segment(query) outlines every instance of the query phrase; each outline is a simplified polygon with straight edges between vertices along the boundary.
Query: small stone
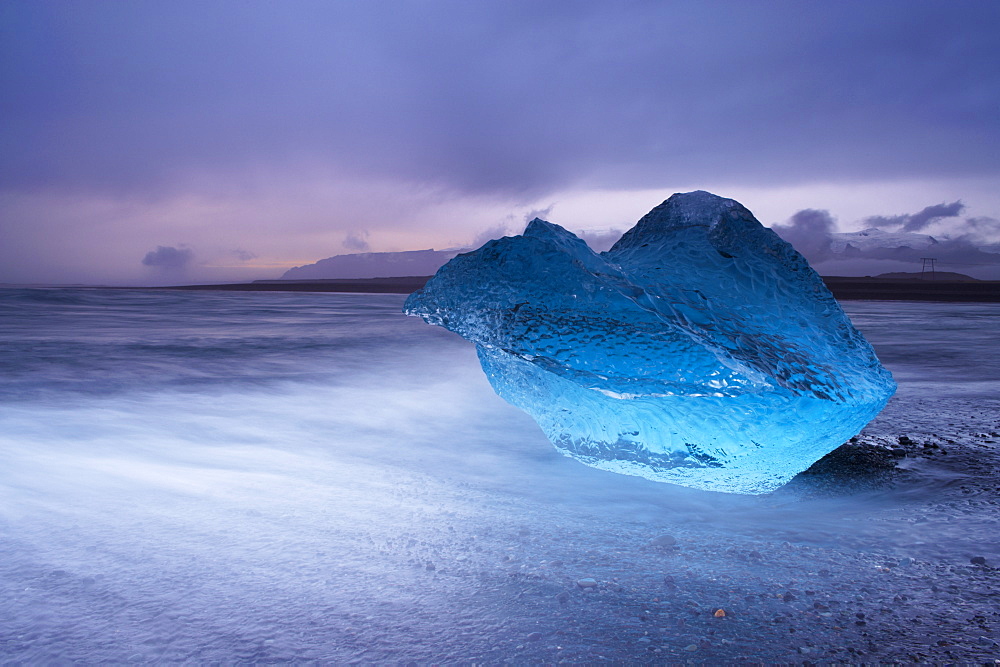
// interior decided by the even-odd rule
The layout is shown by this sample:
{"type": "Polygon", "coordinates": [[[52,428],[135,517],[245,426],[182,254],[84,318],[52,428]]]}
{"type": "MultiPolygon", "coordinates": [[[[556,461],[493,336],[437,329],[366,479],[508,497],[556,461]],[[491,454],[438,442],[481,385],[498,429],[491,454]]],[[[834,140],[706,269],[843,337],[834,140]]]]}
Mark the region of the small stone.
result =
{"type": "Polygon", "coordinates": [[[595,588],[598,586],[598,582],[592,578],[581,578],[576,582],[579,587],[583,589],[595,588]]]}
{"type": "Polygon", "coordinates": [[[533,632],[529,634],[528,634],[526,639],[529,641],[537,641],[541,639],[543,635],[539,632],[533,632]]]}
{"type": "Polygon", "coordinates": [[[782,597],[783,601],[786,602],[790,602],[796,599],[796,596],[791,593],[785,593],[782,597]]]}
{"type": "Polygon", "coordinates": [[[430,562],[427,562],[425,568],[428,571],[435,571],[436,567],[434,563],[430,562]]]}
{"type": "Polygon", "coordinates": [[[981,556],[977,556],[970,559],[970,562],[975,565],[986,565],[986,559],[981,556]]]}
{"type": "Polygon", "coordinates": [[[899,567],[907,567],[913,565],[916,560],[911,557],[904,557],[899,559],[898,564],[899,567]]]}
{"type": "Polygon", "coordinates": [[[569,594],[565,592],[561,592],[555,596],[557,600],[560,604],[566,604],[569,599],[569,594]]]}
{"type": "Polygon", "coordinates": [[[651,546],[662,547],[671,547],[676,545],[677,541],[672,535],[664,534],[652,540],[650,543],[651,546]]]}
{"type": "Polygon", "coordinates": [[[725,610],[720,608],[715,611],[713,615],[716,618],[722,618],[726,616],[726,614],[725,610]]]}
{"type": "Polygon", "coordinates": [[[686,646],[685,645],[684,650],[692,652],[697,651],[699,647],[695,644],[690,644],[686,646]]]}

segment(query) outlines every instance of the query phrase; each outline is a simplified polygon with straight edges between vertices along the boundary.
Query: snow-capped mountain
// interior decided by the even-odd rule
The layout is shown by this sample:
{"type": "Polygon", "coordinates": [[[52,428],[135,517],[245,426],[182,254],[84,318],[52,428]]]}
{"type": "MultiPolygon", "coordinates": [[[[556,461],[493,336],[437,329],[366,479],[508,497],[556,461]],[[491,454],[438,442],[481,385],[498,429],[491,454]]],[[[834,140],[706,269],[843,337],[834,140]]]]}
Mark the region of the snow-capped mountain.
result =
{"type": "Polygon", "coordinates": [[[886,231],[873,227],[858,232],[840,233],[829,233],[830,243],[830,250],[835,253],[850,253],[848,246],[863,252],[879,249],[889,249],[907,247],[916,250],[929,248],[940,243],[933,236],[911,232],[886,231]]]}
{"type": "Polygon", "coordinates": [[[826,246],[804,247],[804,254],[816,270],[823,275],[878,275],[894,272],[913,272],[924,267],[925,260],[933,258],[935,271],[963,273],[978,279],[1000,280],[1000,248],[995,244],[978,246],[967,237],[932,236],[913,232],[887,231],[875,227],[856,232],[825,234],[826,246]]]}

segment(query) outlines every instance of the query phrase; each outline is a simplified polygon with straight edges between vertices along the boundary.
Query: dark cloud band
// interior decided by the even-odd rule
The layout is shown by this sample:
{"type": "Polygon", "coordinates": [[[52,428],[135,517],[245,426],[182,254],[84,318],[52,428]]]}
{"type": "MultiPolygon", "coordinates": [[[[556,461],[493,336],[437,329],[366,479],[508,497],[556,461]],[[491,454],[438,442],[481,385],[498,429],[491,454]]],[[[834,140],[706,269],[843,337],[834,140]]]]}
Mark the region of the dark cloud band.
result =
{"type": "Polygon", "coordinates": [[[640,188],[703,180],[772,184],[824,180],[998,173],[1000,169],[1000,42],[996,39],[1000,2],[939,3],[912,1],[811,3],[497,2],[214,2],[53,3],[9,0],[0,23],[0,114],[0,181],[6,189],[61,188],[153,193],[206,183],[238,181],[262,163],[280,170],[313,163],[364,177],[429,183],[462,192],[536,195],[570,185],[640,188]]]}

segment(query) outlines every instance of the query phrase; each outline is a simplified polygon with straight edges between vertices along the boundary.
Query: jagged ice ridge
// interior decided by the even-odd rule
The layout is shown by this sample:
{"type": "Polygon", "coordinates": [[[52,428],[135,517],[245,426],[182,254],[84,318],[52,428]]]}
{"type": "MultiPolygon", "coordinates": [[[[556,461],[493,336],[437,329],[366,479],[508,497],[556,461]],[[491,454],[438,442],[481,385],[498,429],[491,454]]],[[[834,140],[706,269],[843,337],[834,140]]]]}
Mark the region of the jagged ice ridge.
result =
{"type": "Polygon", "coordinates": [[[883,408],[896,384],[806,260],[738,202],[700,191],[674,195],[646,215],[607,252],[596,254],[582,240],[561,227],[535,218],[520,236],[500,238],[453,259],[405,303],[404,312],[457,333],[475,343],[483,369],[497,394],[530,414],[561,453],[600,469],[713,491],[758,494],[774,490],[858,432],[883,408]]]}

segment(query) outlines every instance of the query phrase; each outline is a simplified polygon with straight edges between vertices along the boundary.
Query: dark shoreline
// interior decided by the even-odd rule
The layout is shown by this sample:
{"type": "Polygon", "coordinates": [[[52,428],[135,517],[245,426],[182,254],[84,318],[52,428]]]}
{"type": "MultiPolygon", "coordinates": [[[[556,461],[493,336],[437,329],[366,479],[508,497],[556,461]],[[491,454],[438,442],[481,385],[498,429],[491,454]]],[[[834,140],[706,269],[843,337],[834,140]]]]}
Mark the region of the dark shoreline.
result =
{"type": "MultiPolygon", "coordinates": [[[[827,286],[838,300],[893,300],[955,302],[1000,302],[1000,281],[964,281],[904,279],[886,279],[862,277],[823,277],[827,286]]],[[[290,280],[268,280],[245,283],[173,286],[141,289],[159,289],[180,290],[319,292],[408,294],[424,286],[431,276],[360,279],[290,280]]]]}
{"type": "Polygon", "coordinates": [[[263,280],[245,283],[167,286],[169,287],[142,288],[144,289],[194,290],[199,291],[211,290],[218,291],[280,291],[305,292],[377,293],[408,294],[423,287],[431,276],[418,276],[416,277],[401,277],[358,279],[285,280],[263,280]]]}
{"type": "Polygon", "coordinates": [[[824,282],[838,300],[899,300],[953,302],[1000,302],[1000,281],[966,281],[946,280],[890,279],[859,277],[823,277],[824,282]]]}

